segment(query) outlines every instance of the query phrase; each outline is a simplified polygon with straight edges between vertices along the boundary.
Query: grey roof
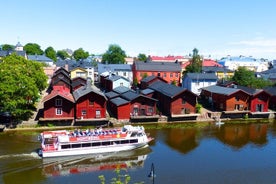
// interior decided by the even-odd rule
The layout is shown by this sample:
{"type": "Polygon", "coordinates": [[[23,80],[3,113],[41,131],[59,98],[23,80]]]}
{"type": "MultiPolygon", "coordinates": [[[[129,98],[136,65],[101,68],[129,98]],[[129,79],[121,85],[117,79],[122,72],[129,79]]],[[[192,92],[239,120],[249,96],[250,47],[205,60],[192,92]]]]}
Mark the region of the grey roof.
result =
{"type": "Polygon", "coordinates": [[[271,74],[274,73],[272,74],[276,73],[276,68],[271,68],[271,69],[260,72],[262,74],[271,74]]]}
{"type": "Polygon", "coordinates": [[[84,85],[86,86],[83,86],[79,88],[73,92],[73,96],[74,96],[76,102],[80,97],[81,97],[92,92],[104,97],[107,100],[106,96],[97,88],[94,86],[88,85],[84,85]]]}
{"type": "Polygon", "coordinates": [[[276,87],[268,87],[264,88],[264,90],[265,91],[273,96],[275,96],[276,94],[276,87]]]}
{"type": "Polygon", "coordinates": [[[211,85],[213,86],[210,86],[202,88],[204,90],[208,91],[212,93],[227,95],[230,95],[239,91],[241,90],[236,88],[223,87],[215,85],[211,85]]]}
{"type": "Polygon", "coordinates": [[[116,97],[120,96],[119,95],[119,94],[113,91],[111,91],[106,93],[105,92],[105,96],[109,99],[116,97]]]}
{"type": "Polygon", "coordinates": [[[135,64],[136,70],[141,71],[154,71],[175,72],[179,72],[181,71],[181,67],[179,63],[163,62],[145,62],[137,61],[133,64],[135,64]]]}
{"type": "Polygon", "coordinates": [[[256,89],[243,86],[237,85],[233,85],[232,88],[235,88],[240,89],[249,94],[254,95],[264,90],[259,89],[256,89]]]}
{"type": "Polygon", "coordinates": [[[119,80],[120,79],[124,79],[126,81],[130,82],[129,79],[126,78],[121,76],[115,75],[108,75],[110,76],[106,78],[106,80],[115,81],[119,80]]]}
{"type": "Polygon", "coordinates": [[[147,88],[148,89],[141,90],[140,93],[144,95],[146,95],[150,94],[154,92],[154,90],[147,88]]]}
{"type": "Polygon", "coordinates": [[[132,90],[124,86],[120,86],[113,89],[113,91],[117,92],[119,94],[125,93],[126,92],[130,90],[132,90]]]}
{"type": "Polygon", "coordinates": [[[140,96],[140,95],[135,92],[131,90],[128,91],[120,95],[121,97],[127,100],[131,101],[135,99],[140,96]]]}
{"type": "Polygon", "coordinates": [[[27,58],[30,60],[42,62],[53,62],[53,60],[44,55],[27,55],[27,58]]]}
{"type": "Polygon", "coordinates": [[[112,74],[112,72],[121,71],[131,72],[132,70],[132,65],[126,64],[103,64],[99,63],[97,69],[98,67],[98,73],[101,74],[107,71],[107,72],[111,72],[112,74]]]}
{"type": "Polygon", "coordinates": [[[69,71],[70,71],[76,68],[92,68],[94,67],[92,62],[91,62],[84,60],[79,61],[73,60],[57,60],[56,65],[58,67],[65,67],[66,64],[68,64],[68,67],[69,71]]]}
{"type": "Polygon", "coordinates": [[[142,79],[141,82],[147,82],[151,81],[157,77],[153,75],[151,76],[149,76],[142,79]]]}
{"type": "Polygon", "coordinates": [[[118,98],[114,98],[110,100],[110,102],[116,105],[117,106],[118,106],[129,103],[130,102],[120,97],[116,97],[118,98]]]}
{"type": "Polygon", "coordinates": [[[216,73],[187,73],[186,75],[188,76],[184,76],[184,78],[187,77],[193,80],[208,80],[206,79],[211,80],[218,80],[218,77],[214,74],[216,73]]]}
{"type": "Polygon", "coordinates": [[[202,66],[202,72],[207,72],[209,73],[214,72],[230,72],[231,70],[224,67],[210,66],[202,66]]]}
{"type": "Polygon", "coordinates": [[[0,57],[5,57],[11,55],[12,53],[16,53],[17,55],[25,57],[26,53],[26,51],[17,51],[7,50],[9,51],[4,50],[0,50],[0,57]]]}
{"type": "Polygon", "coordinates": [[[187,90],[187,89],[173,85],[169,84],[159,81],[158,81],[156,82],[155,82],[149,86],[149,88],[160,93],[164,94],[164,95],[169,97],[172,98],[177,95],[187,90]]]}

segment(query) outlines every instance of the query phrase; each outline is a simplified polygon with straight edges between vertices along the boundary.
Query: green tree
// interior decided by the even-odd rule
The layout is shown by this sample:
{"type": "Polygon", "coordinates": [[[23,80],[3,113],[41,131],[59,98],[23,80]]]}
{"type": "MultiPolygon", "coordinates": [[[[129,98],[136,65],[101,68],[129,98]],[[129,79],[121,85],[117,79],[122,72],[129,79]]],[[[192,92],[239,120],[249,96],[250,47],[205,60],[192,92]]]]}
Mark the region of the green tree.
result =
{"type": "Polygon", "coordinates": [[[47,77],[44,72],[41,64],[38,62],[27,60],[24,58],[13,53],[12,55],[5,57],[0,64],[1,71],[0,76],[1,83],[0,84],[0,111],[5,112],[10,112],[13,118],[19,120],[28,119],[32,115],[32,111],[36,102],[40,96],[39,93],[46,88],[47,84],[47,77]]]}
{"type": "Polygon", "coordinates": [[[78,49],[73,52],[73,57],[78,61],[88,58],[89,54],[90,53],[85,51],[81,48],[78,49]]]}
{"type": "Polygon", "coordinates": [[[194,48],[193,50],[193,54],[192,59],[190,63],[186,68],[185,74],[186,73],[200,73],[202,69],[202,60],[199,54],[198,53],[198,49],[194,48]]]}
{"type": "Polygon", "coordinates": [[[53,47],[49,47],[45,49],[45,55],[54,61],[57,61],[57,54],[53,47]]]}
{"type": "Polygon", "coordinates": [[[29,55],[42,55],[44,53],[42,49],[39,47],[41,46],[35,43],[28,43],[22,48],[25,50],[28,56],[29,55]]]}
{"type": "Polygon", "coordinates": [[[125,64],[125,59],[126,55],[124,50],[122,50],[120,46],[115,44],[111,44],[106,52],[103,54],[102,59],[102,63],[106,63],[107,62],[109,64],[125,64]]]}
{"type": "Polygon", "coordinates": [[[9,50],[14,50],[15,46],[7,44],[3,44],[5,45],[2,45],[2,50],[8,51],[9,50]]]}
{"type": "Polygon", "coordinates": [[[245,67],[239,67],[235,72],[233,78],[232,76],[232,80],[242,86],[250,87],[253,88],[260,89],[264,87],[273,85],[272,82],[269,81],[262,78],[256,78],[255,75],[254,71],[252,71],[248,69],[245,67]]]}
{"type": "Polygon", "coordinates": [[[68,59],[66,58],[70,58],[69,54],[64,50],[61,50],[57,51],[57,55],[56,53],[57,57],[58,57],[63,60],[68,59]]]}
{"type": "Polygon", "coordinates": [[[139,53],[137,57],[139,61],[146,61],[147,60],[147,56],[145,54],[139,53]]]}

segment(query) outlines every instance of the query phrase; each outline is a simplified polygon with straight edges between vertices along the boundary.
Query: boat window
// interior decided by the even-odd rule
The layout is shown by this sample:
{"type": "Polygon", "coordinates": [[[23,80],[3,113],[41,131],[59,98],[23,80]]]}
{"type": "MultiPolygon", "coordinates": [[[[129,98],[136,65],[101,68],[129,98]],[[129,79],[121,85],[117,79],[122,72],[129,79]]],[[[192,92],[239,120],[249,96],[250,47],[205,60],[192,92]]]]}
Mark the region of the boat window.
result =
{"type": "Polygon", "coordinates": [[[99,142],[95,142],[97,143],[92,143],[92,146],[100,146],[102,144],[99,142]]]}
{"type": "Polygon", "coordinates": [[[123,140],[122,139],[121,144],[125,144],[129,143],[129,140],[123,140]]]}
{"type": "Polygon", "coordinates": [[[131,142],[129,143],[138,143],[138,139],[133,139],[129,141],[131,142]]]}
{"type": "Polygon", "coordinates": [[[138,137],[142,137],[143,135],[143,133],[138,133],[138,137]]]}
{"type": "Polygon", "coordinates": [[[45,138],[44,143],[45,144],[53,144],[54,143],[56,139],[54,138],[45,138]]]}
{"type": "Polygon", "coordinates": [[[80,148],[81,146],[81,144],[72,144],[72,148],[80,148]]]}
{"type": "Polygon", "coordinates": [[[91,147],[91,143],[84,143],[83,142],[82,147],[91,147]]]}
{"type": "Polygon", "coordinates": [[[70,149],[71,148],[70,144],[66,144],[68,145],[61,145],[61,149],[70,149]]]}
{"type": "Polygon", "coordinates": [[[137,132],[132,132],[131,137],[135,137],[137,134],[137,132]]]}
{"type": "Polygon", "coordinates": [[[102,142],[103,147],[104,146],[112,144],[109,142],[111,141],[105,141],[107,142],[102,142]]]}
{"type": "Polygon", "coordinates": [[[114,141],[115,144],[121,144],[120,141],[114,141]]]}

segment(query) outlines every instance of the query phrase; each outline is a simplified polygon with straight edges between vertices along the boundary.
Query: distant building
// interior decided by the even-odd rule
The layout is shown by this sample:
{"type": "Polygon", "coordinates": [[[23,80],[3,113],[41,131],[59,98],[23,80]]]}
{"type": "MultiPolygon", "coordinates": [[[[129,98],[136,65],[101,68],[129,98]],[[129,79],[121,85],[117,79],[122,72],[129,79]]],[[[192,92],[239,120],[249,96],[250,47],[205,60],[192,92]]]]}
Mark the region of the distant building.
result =
{"type": "Polygon", "coordinates": [[[268,69],[270,64],[269,63],[267,60],[260,59],[256,59],[252,57],[239,56],[237,57],[228,56],[228,57],[223,58],[217,62],[222,65],[226,68],[232,70],[237,70],[239,66],[240,67],[245,67],[250,70],[256,72],[261,72],[268,69]]]}
{"type": "Polygon", "coordinates": [[[198,95],[200,94],[201,90],[201,88],[206,87],[217,84],[218,78],[215,74],[216,73],[187,73],[183,78],[182,87],[187,89],[198,95]]]}

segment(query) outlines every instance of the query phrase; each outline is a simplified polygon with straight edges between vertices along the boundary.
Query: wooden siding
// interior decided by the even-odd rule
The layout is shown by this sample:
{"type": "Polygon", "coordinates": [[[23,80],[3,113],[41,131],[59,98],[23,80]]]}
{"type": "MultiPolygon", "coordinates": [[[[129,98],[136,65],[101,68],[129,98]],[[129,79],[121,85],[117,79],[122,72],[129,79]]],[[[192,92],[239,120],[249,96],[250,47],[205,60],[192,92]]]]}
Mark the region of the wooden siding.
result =
{"type": "Polygon", "coordinates": [[[44,119],[48,119],[59,118],[61,119],[71,117],[69,118],[74,118],[74,103],[71,102],[67,100],[60,97],[56,97],[54,98],[49,100],[45,102],[44,103],[44,119]],[[55,103],[56,99],[62,99],[62,106],[56,106],[55,103]],[[62,113],[61,115],[57,115],[56,113],[56,109],[58,108],[62,108],[62,113]]]}
{"type": "Polygon", "coordinates": [[[89,119],[102,118],[106,118],[106,102],[105,98],[97,94],[93,93],[90,93],[81,97],[80,97],[76,103],[76,118],[79,119],[89,119]],[[86,114],[82,114],[82,111],[86,111],[86,114]],[[89,103],[91,102],[90,101],[95,103],[93,105],[89,103]],[[96,114],[97,111],[101,112],[99,113],[101,114],[96,114]]]}
{"type": "Polygon", "coordinates": [[[264,93],[261,93],[255,96],[251,99],[250,107],[250,111],[253,112],[268,112],[268,107],[270,95],[266,94],[268,93],[262,92],[264,93]]]}

